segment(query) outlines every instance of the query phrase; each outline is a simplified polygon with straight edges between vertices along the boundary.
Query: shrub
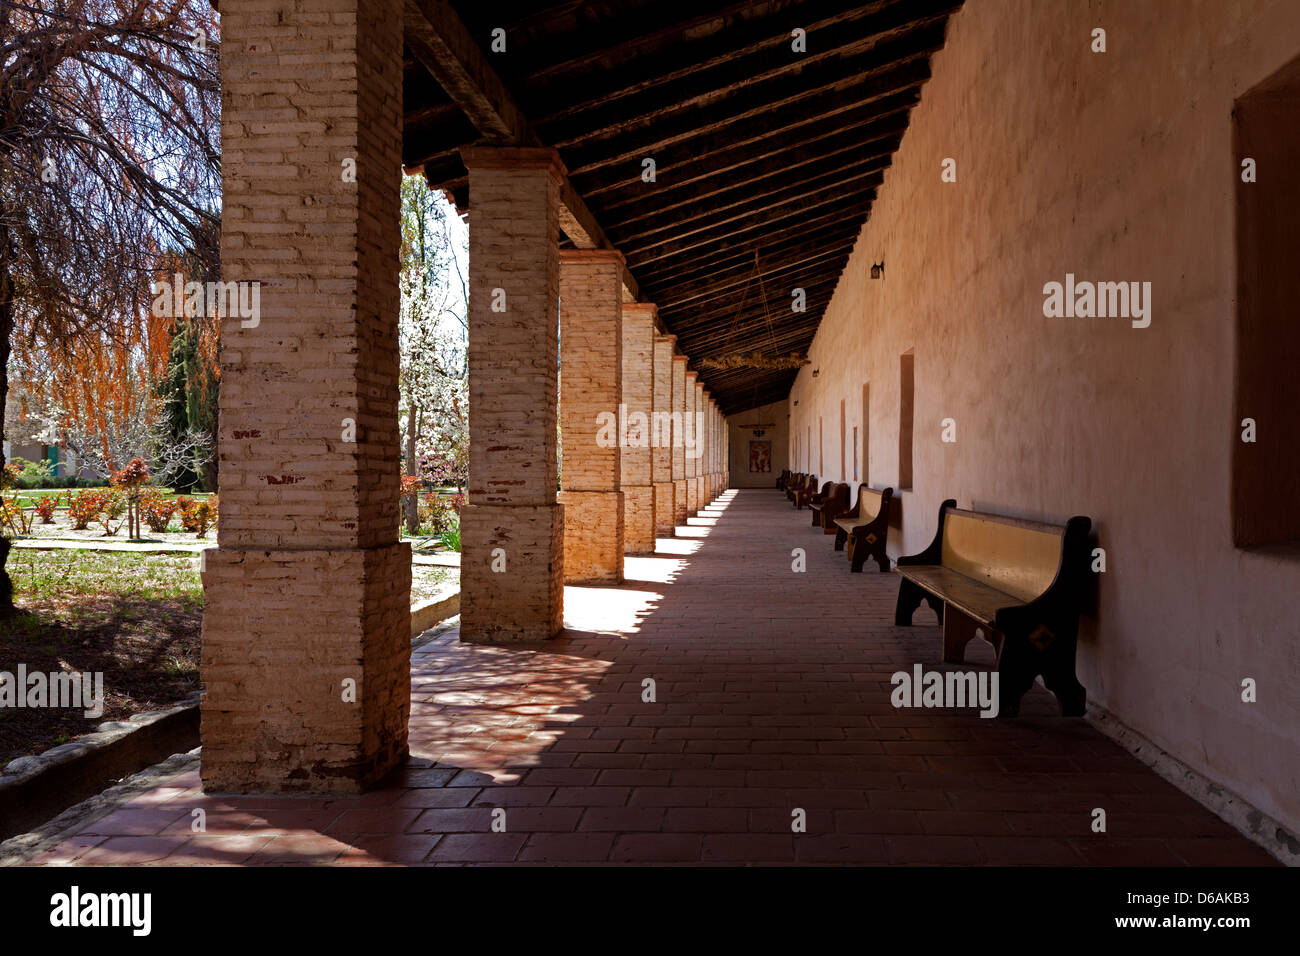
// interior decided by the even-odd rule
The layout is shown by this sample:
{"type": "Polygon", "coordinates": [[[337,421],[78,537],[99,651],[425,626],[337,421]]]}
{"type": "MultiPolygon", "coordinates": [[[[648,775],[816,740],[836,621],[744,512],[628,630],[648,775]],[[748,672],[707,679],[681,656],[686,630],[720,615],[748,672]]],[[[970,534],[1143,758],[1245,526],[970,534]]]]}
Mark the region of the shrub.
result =
{"type": "Polygon", "coordinates": [[[36,513],[40,516],[43,524],[49,524],[53,523],[53,516],[58,506],[61,496],[57,495],[53,496],[46,496],[41,497],[35,506],[36,513]]]}
{"type": "Polygon", "coordinates": [[[121,527],[120,520],[116,525],[112,523],[127,511],[128,503],[126,495],[120,490],[114,489],[110,491],[96,492],[99,496],[101,505],[99,514],[97,519],[104,529],[105,536],[115,535],[121,527]]]}
{"type": "Polygon", "coordinates": [[[421,484],[421,479],[415,476],[403,475],[400,478],[400,499],[405,500],[408,496],[416,493],[420,490],[421,484]]]}
{"type": "Polygon", "coordinates": [[[436,536],[453,527],[459,529],[459,514],[464,502],[464,495],[441,496],[436,494],[427,494],[420,500],[419,519],[421,528],[436,536]]]}
{"type": "Polygon", "coordinates": [[[0,528],[7,528],[11,536],[24,536],[29,534],[35,519],[35,514],[27,512],[22,505],[21,499],[15,495],[8,499],[0,498],[0,528]]]}
{"type": "Polygon", "coordinates": [[[141,518],[146,525],[155,533],[163,533],[167,531],[168,526],[177,510],[177,502],[164,496],[159,490],[150,488],[143,492],[139,506],[141,518]]]}
{"type": "Polygon", "coordinates": [[[187,532],[193,533],[199,538],[204,538],[208,529],[215,520],[217,512],[217,502],[216,495],[206,501],[185,497],[176,499],[180,509],[182,527],[187,532]]]}
{"type": "Polygon", "coordinates": [[[6,463],[0,473],[0,490],[5,490],[16,485],[22,472],[22,465],[15,461],[11,461],[6,463]]]}
{"type": "Polygon", "coordinates": [[[74,530],[87,530],[90,522],[95,520],[103,509],[106,492],[98,491],[88,491],[78,494],[70,494],[67,509],[74,530]]]}

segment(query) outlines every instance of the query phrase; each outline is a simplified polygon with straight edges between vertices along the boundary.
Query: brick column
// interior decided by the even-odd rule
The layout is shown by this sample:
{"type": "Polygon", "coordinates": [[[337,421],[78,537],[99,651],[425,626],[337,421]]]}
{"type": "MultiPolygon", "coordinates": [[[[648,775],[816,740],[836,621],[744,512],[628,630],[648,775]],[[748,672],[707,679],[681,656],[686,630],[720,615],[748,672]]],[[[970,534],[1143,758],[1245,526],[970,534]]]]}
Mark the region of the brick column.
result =
{"type": "Polygon", "coordinates": [[[672,472],[674,487],[674,526],[685,525],[687,518],[687,496],[686,463],[684,444],[684,434],[686,411],[686,356],[674,354],[672,358],[672,407],[673,419],[672,472]]]}
{"type": "Polygon", "coordinates": [[[656,506],[652,475],[651,426],[653,407],[655,328],[656,306],[646,303],[623,304],[623,397],[628,433],[621,451],[621,485],[624,503],[624,552],[634,554],[653,553],[655,549],[656,521],[656,506]]]}
{"type": "Polygon", "coordinates": [[[723,436],[720,428],[719,415],[716,402],[712,402],[710,412],[710,419],[713,432],[713,446],[714,450],[712,465],[714,483],[713,492],[713,498],[716,499],[721,493],[721,461],[723,445],[723,436]]]}
{"type": "Polygon", "coordinates": [[[675,518],[673,468],[673,431],[671,422],[673,369],[673,351],[676,338],[671,335],[656,335],[654,343],[653,394],[654,417],[651,424],[651,448],[652,477],[655,495],[656,535],[671,537],[675,532],[675,518]]]}
{"type": "Polygon", "coordinates": [[[564,565],[564,509],[557,502],[557,393],[559,262],[557,239],[560,184],[563,169],[554,150],[495,147],[462,148],[473,197],[469,219],[469,410],[470,460],[468,502],[462,511],[461,640],[481,642],[535,641],[553,638],[562,628],[564,565]]]}
{"type": "Polygon", "coordinates": [[[696,414],[693,419],[694,426],[697,430],[696,440],[698,457],[697,462],[697,475],[696,508],[697,512],[703,509],[707,502],[704,491],[705,485],[705,475],[707,468],[707,436],[706,423],[703,419],[706,400],[703,383],[696,380],[696,414]]]}
{"type": "Polygon", "coordinates": [[[699,436],[696,413],[698,409],[698,372],[688,369],[685,373],[685,395],[683,428],[686,447],[684,461],[684,472],[686,480],[687,516],[693,516],[699,511],[698,477],[699,473],[698,442],[699,436]]]}
{"type": "Polygon", "coordinates": [[[704,454],[701,459],[703,476],[702,476],[701,507],[705,507],[712,502],[712,477],[713,435],[711,425],[711,397],[706,388],[701,391],[703,402],[704,454]]]}
{"type": "Polygon", "coordinates": [[[622,454],[619,415],[623,384],[621,289],[622,256],[614,250],[565,250],[560,256],[561,428],[561,502],[565,507],[564,562],[566,583],[621,583],[624,546],[624,502],[620,487],[622,454]]]}
{"type": "Polygon", "coordinates": [[[205,608],[202,637],[201,778],[208,791],[361,791],[406,758],[410,689],[410,546],[398,543],[397,325],[402,66],[402,6],[398,0],[303,0],[284,9],[277,29],[268,32],[261,3],[228,0],[222,12],[223,260],[225,281],[260,283],[256,322],[233,317],[224,320],[219,442],[221,507],[216,548],[203,556],[205,608]],[[300,62],[316,57],[324,77],[305,77],[300,62]],[[350,159],[356,178],[342,175],[350,159]]]}
{"type": "Polygon", "coordinates": [[[706,438],[706,450],[704,458],[704,480],[703,503],[706,506],[712,502],[714,497],[714,436],[712,411],[713,407],[712,400],[709,392],[705,389],[704,396],[705,401],[704,408],[704,423],[706,438]]]}
{"type": "Polygon", "coordinates": [[[720,413],[720,425],[723,435],[722,487],[725,491],[730,488],[730,435],[728,419],[726,415],[720,413]]]}

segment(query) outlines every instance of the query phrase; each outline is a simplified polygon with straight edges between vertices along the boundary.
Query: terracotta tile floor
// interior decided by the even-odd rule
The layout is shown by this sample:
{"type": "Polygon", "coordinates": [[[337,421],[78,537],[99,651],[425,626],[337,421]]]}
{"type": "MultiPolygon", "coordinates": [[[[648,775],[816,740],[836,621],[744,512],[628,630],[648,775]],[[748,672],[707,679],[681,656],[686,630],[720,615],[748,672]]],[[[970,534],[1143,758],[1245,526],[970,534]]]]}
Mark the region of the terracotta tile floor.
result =
{"type": "MultiPolygon", "coordinates": [[[[842,555],[774,490],[729,492],[649,557],[627,558],[625,586],[566,588],[566,634],[543,645],[500,647],[461,645],[454,630],[414,652],[410,763],[388,787],[356,798],[203,795],[195,772],[175,776],[43,854],[34,862],[92,864],[654,863],[1236,865],[1273,863],[1269,856],[1082,721],[1060,719],[1046,690],[1034,688],[1017,720],[982,720],[972,711],[894,710],[889,675],[916,662],[937,665],[939,633],[924,607],[912,629],[891,626],[897,578],[870,570],[852,576],[842,555]],[[1092,810],[1107,811],[1108,834],[1091,833],[1092,810]],[[793,574],[791,550],[806,548],[807,573],[793,574]],[[192,810],[206,810],[206,834],[191,833],[192,810]],[[791,832],[794,810],[806,813],[806,833],[791,832]],[[644,680],[654,680],[656,703],[642,702],[644,680]],[[496,807],[504,811],[505,832],[491,830],[496,807]]],[[[972,658],[987,665],[992,655],[975,641],[972,658]]]]}

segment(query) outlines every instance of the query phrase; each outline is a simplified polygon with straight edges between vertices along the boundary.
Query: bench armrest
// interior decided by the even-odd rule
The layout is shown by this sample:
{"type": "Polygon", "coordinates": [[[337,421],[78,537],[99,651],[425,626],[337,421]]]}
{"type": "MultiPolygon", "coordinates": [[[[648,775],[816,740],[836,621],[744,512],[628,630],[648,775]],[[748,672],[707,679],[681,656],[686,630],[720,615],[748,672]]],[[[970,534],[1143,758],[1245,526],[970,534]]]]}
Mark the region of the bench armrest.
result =
{"type": "Polygon", "coordinates": [[[901,556],[896,560],[896,565],[938,565],[942,563],[942,547],[943,531],[946,512],[949,508],[956,508],[956,499],[946,499],[939,508],[937,525],[935,535],[930,545],[923,551],[917,554],[908,556],[901,556]]]}
{"type": "MultiPolygon", "coordinates": [[[[880,508],[876,516],[868,523],[855,527],[852,532],[856,537],[864,539],[868,534],[873,533],[883,536],[889,521],[894,491],[892,487],[887,487],[881,494],[881,501],[880,508]]],[[[860,515],[861,491],[858,503],[844,514],[860,515]]]]}
{"type": "Polygon", "coordinates": [[[998,610],[993,627],[1005,634],[1008,628],[1019,629],[1047,619],[1058,619],[1063,615],[1076,619],[1082,606],[1085,587],[1089,536],[1091,529],[1091,519],[1085,516],[1074,516],[1067,522],[1062,541],[1062,556],[1054,579],[1044,592],[1025,604],[998,610]]]}

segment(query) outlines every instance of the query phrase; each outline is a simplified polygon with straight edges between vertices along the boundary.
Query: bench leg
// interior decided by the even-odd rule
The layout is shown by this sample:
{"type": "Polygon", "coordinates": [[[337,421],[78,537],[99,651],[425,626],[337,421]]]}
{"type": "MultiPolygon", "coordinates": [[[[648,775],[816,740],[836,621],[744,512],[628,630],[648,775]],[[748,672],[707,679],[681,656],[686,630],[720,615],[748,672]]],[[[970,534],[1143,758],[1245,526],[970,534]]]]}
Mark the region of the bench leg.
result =
{"type": "Polygon", "coordinates": [[[810,507],[811,521],[811,526],[816,527],[820,527],[820,512],[810,507]]]}
{"type": "Polygon", "coordinates": [[[834,549],[836,551],[843,551],[848,537],[847,533],[843,529],[836,526],[835,534],[834,549]]]}
{"type": "Polygon", "coordinates": [[[1086,690],[1077,678],[1075,666],[1076,634],[1060,634],[1044,649],[1042,674],[1044,685],[1056,696],[1063,717],[1083,717],[1086,709],[1086,690]]]}
{"type": "Polygon", "coordinates": [[[942,661],[948,663],[962,663],[964,659],[964,648],[974,636],[975,624],[963,614],[946,608],[943,616],[942,635],[942,661]]]}
{"type": "Polygon", "coordinates": [[[1029,634],[1004,635],[998,659],[1000,702],[999,716],[1016,716],[1024,693],[1032,687],[1035,678],[1041,674],[1045,685],[1056,697],[1062,716],[1072,717],[1083,716],[1086,708],[1086,690],[1078,680],[1075,669],[1075,655],[1077,626],[1035,624],[1029,634]]]}
{"type": "Polygon", "coordinates": [[[910,626],[914,612],[923,599],[935,612],[941,625],[944,619],[944,603],[942,599],[930,593],[906,578],[900,577],[900,588],[896,607],[895,626],[910,626]]]}
{"type": "Polygon", "coordinates": [[[849,557],[852,573],[859,573],[862,571],[866,561],[871,556],[865,542],[855,535],[852,539],[849,546],[849,557]]]}
{"type": "Polygon", "coordinates": [[[998,718],[1010,718],[1018,716],[1021,698],[1032,686],[1038,671],[1035,660],[1036,652],[1024,639],[1005,634],[997,662],[999,705],[998,718]]]}

